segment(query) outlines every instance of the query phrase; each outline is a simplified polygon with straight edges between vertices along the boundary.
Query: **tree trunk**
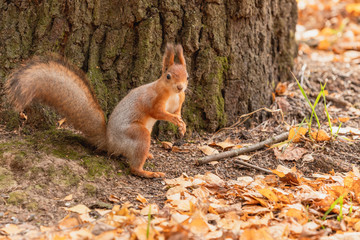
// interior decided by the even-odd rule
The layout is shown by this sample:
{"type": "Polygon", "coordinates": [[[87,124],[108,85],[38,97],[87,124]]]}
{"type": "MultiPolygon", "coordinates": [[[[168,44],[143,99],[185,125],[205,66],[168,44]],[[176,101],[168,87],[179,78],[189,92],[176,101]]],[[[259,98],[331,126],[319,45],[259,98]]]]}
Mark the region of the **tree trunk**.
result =
{"type": "Polygon", "coordinates": [[[183,44],[188,71],[190,75],[187,97],[183,112],[185,120],[191,129],[204,129],[213,131],[220,127],[233,123],[240,115],[271,104],[271,94],[277,82],[287,80],[296,50],[294,34],[297,17],[296,0],[235,0],[187,1],[166,0],[160,1],[138,0],[88,0],[84,1],[56,0],[34,0],[30,1],[14,0],[0,0],[0,43],[0,84],[2,85],[9,72],[23,60],[35,54],[42,54],[49,51],[58,52],[87,72],[104,111],[109,114],[117,103],[132,88],[157,79],[161,73],[161,59],[164,47],[167,42],[174,42],[183,44]]]}

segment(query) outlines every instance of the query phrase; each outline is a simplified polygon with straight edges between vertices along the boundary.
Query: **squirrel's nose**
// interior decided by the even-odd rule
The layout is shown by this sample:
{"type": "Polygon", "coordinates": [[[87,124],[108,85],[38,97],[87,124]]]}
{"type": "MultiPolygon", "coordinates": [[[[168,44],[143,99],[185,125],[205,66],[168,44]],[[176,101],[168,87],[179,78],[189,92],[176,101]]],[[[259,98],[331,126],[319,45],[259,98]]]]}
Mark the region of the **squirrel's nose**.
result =
{"type": "Polygon", "coordinates": [[[177,88],[180,92],[183,88],[183,86],[182,85],[178,85],[177,88]]]}

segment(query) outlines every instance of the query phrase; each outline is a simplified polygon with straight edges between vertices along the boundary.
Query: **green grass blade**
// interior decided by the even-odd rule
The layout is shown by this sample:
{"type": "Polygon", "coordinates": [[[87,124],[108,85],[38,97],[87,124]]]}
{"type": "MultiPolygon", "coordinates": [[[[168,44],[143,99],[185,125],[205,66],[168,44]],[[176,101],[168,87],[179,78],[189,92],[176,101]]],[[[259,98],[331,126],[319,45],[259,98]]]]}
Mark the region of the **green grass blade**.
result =
{"type": "Polygon", "coordinates": [[[151,205],[149,205],[148,221],[147,226],[146,235],[146,239],[149,239],[150,231],[151,216],[151,205]]]}
{"type": "MultiPolygon", "coordinates": [[[[292,71],[291,73],[292,75],[296,81],[301,92],[303,96],[307,102],[310,107],[312,111],[312,115],[316,116],[315,117],[319,128],[321,127],[320,122],[317,115],[315,111],[315,109],[313,105],[310,101],[308,97],[297,78],[296,77],[292,71]]],[[[311,116],[309,124],[310,124],[309,131],[309,133],[311,129],[312,117],[313,116],[311,116]]],[[[320,97],[318,96],[317,98],[320,98],[322,96],[320,94],[320,97]]]]}

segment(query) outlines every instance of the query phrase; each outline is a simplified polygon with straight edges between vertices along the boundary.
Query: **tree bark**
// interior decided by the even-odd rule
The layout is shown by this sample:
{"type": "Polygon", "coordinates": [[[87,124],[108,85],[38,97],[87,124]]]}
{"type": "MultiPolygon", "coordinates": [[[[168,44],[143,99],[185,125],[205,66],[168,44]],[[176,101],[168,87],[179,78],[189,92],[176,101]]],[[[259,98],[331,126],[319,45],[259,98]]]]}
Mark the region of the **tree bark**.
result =
{"type": "Polygon", "coordinates": [[[287,80],[296,50],[294,34],[297,17],[296,0],[217,0],[201,1],[169,0],[157,1],[141,0],[137,1],[119,0],[28,0],[0,0],[0,43],[0,84],[2,85],[7,75],[23,60],[35,55],[51,51],[60,53],[85,71],[90,79],[104,111],[109,114],[119,100],[127,94],[130,89],[145,83],[156,80],[161,75],[161,58],[166,42],[175,42],[183,45],[188,71],[190,75],[187,97],[183,112],[183,116],[190,129],[204,129],[212,131],[236,121],[237,116],[271,104],[271,94],[277,82],[287,80]]]}

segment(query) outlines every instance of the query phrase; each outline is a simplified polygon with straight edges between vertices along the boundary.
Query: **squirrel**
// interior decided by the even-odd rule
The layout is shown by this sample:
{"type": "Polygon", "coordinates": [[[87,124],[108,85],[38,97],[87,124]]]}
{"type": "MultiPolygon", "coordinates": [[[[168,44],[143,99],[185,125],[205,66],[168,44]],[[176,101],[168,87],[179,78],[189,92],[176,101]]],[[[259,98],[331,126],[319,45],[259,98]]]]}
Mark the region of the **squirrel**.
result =
{"type": "Polygon", "coordinates": [[[33,101],[38,101],[54,108],[67,119],[74,128],[81,131],[89,142],[100,150],[106,151],[111,155],[117,156],[122,155],[128,159],[130,170],[132,174],[148,178],[165,177],[165,173],[145,171],[143,166],[147,158],[154,158],[149,152],[152,128],[157,120],[169,121],[178,126],[180,135],[183,136],[186,131],[186,125],[181,117],[181,110],[185,97],[185,93],[188,83],[188,75],[182,46],[168,43],[165,48],[162,65],[162,74],[160,78],[153,82],[138,87],[130,91],[117,105],[109,117],[107,127],[104,114],[84,72],[70,63],[66,59],[52,54],[44,56],[35,56],[26,62],[11,74],[5,84],[5,90],[9,100],[13,104],[15,109],[20,112],[33,101]],[[175,53],[180,63],[174,63],[175,53]]]}

